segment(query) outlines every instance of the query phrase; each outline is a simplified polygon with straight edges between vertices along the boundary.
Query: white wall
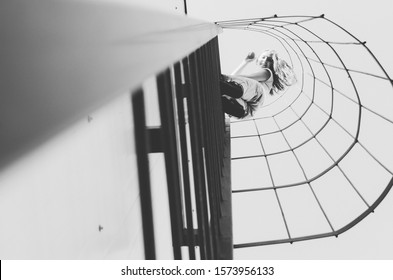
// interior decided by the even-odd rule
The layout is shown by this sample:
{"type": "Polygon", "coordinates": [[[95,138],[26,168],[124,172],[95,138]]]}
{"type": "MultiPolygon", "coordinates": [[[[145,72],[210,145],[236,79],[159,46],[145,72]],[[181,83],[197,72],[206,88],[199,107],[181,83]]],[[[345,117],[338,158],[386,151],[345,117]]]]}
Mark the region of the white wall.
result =
{"type": "Polygon", "coordinates": [[[133,122],[129,94],[124,94],[101,109],[82,120],[5,170],[0,175],[0,259],[29,259],[130,258],[143,258],[142,236],[140,218],[139,194],[133,132],[133,122]],[[99,225],[104,228],[99,232],[99,225]]]}
{"type": "Polygon", "coordinates": [[[124,2],[128,2],[134,4],[138,4],[138,5],[170,13],[184,14],[184,1],[182,0],[117,0],[115,1],[124,2]]]}
{"type": "MultiPolygon", "coordinates": [[[[141,221],[139,188],[138,183],[131,102],[129,92],[112,96],[120,96],[108,104],[73,125],[0,172],[0,259],[144,259],[143,238],[141,221]]],[[[144,6],[170,12],[183,13],[182,1],[124,1],[119,2],[140,2],[144,6]]],[[[161,160],[154,160],[152,167],[152,174],[160,174],[163,164],[156,164],[161,160]]],[[[164,227],[165,238],[169,237],[170,229],[164,227]]],[[[165,181],[165,178],[154,177],[159,181],[165,181]]],[[[150,120],[156,116],[147,116],[150,120]]],[[[162,255],[163,259],[171,255],[162,255]]]]}

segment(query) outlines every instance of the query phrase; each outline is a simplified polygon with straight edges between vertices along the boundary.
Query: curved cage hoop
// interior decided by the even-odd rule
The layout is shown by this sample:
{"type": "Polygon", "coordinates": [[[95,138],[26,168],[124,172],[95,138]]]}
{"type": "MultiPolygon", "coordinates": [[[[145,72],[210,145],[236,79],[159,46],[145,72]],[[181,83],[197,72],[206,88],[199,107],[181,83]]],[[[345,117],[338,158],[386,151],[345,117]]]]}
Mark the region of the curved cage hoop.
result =
{"type": "Polygon", "coordinates": [[[298,82],[264,106],[253,118],[244,120],[233,120],[231,125],[232,151],[234,241],[236,248],[292,242],[339,235],[351,228],[373,211],[385,197],[393,185],[393,149],[389,148],[393,140],[393,81],[364,41],[359,40],[347,30],[324,16],[275,16],[271,17],[217,22],[224,30],[246,30],[273,40],[281,47],[296,73],[298,82]]]}

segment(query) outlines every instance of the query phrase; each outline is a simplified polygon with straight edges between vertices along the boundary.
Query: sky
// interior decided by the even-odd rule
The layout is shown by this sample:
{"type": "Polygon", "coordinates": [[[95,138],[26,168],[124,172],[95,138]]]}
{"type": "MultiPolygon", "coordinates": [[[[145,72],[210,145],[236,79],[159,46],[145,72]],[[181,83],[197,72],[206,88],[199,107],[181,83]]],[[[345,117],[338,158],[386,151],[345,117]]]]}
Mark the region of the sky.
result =
{"type": "MultiPolygon", "coordinates": [[[[393,58],[390,52],[393,46],[393,40],[388,38],[389,26],[393,26],[390,16],[393,6],[392,2],[387,0],[379,0],[371,2],[347,1],[311,1],[307,0],[293,1],[258,1],[252,0],[230,1],[187,0],[188,16],[213,22],[225,20],[267,17],[274,15],[323,15],[347,29],[362,41],[367,41],[367,45],[379,60],[389,75],[393,76],[393,58]]],[[[393,224],[391,216],[393,205],[393,194],[390,193],[374,212],[353,228],[336,238],[333,237],[289,244],[274,245],[235,250],[235,258],[240,259],[393,259],[393,242],[391,238],[393,231],[393,224]]],[[[282,232],[282,224],[267,219],[272,215],[267,206],[274,198],[274,192],[269,192],[265,195],[259,195],[254,192],[249,195],[244,194],[244,200],[255,207],[250,207],[236,198],[235,203],[243,216],[249,214],[248,219],[234,218],[234,222],[247,229],[247,233],[237,230],[235,224],[235,241],[257,240],[259,232],[276,227],[278,232],[282,232]],[[257,226],[255,220],[259,218],[270,222],[257,226]]],[[[273,41],[256,35],[242,35],[238,32],[224,31],[220,36],[221,67],[223,73],[230,73],[249,51],[258,51],[272,47],[273,41]]],[[[327,210],[333,218],[333,225],[345,224],[345,216],[354,215],[353,211],[362,209],[361,202],[346,200],[346,192],[337,192],[340,197],[332,197],[333,190],[329,190],[327,194],[319,193],[323,198],[325,194],[327,210]]],[[[377,156],[384,157],[383,152],[391,146],[387,140],[377,147],[381,138],[392,139],[390,134],[379,137],[380,130],[388,131],[391,126],[383,127],[382,123],[372,121],[371,117],[364,113],[363,131],[370,131],[362,141],[369,145],[377,156]]],[[[369,174],[356,164],[357,157],[361,154],[360,148],[349,155],[350,160],[342,163],[343,167],[351,170],[354,181],[358,180],[368,182],[367,186],[382,185],[386,176],[373,167],[371,163],[367,166],[369,174]]],[[[281,197],[290,213],[296,213],[309,221],[315,219],[315,223],[308,226],[293,225],[295,232],[309,231],[313,227],[323,230],[326,225],[318,224],[319,219],[310,215],[310,211],[286,202],[290,200],[292,193],[282,191],[281,197]]],[[[391,96],[383,96],[376,98],[367,93],[361,92],[364,104],[390,117],[391,96]]],[[[350,129],[353,121],[351,107],[341,100],[335,107],[335,117],[339,118],[350,129]]],[[[325,136],[326,144],[334,156],[339,155],[345,137],[339,138],[337,128],[328,127],[335,137],[325,136]],[[332,138],[340,139],[339,144],[332,138]]],[[[233,151],[232,156],[240,156],[254,153],[258,146],[251,141],[246,145],[240,141],[232,143],[233,151]],[[244,146],[252,147],[247,150],[244,146]]],[[[309,164],[306,171],[318,172],[321,160],[313,161],[309,154],[317,152],[318,144],[314,151],[309,145],[303,160],[309,164]]],[[[233,124],[232,132],[240,135],[250,133],[255,127],[240,124],[233,124]]],[[[362,67],[368,70],[368,61],[360,55],[347,62],[355,67],[362,67]]],[[[343,179],[332,172],[331,178],[326,179],[327,183],[322,181],[320,185],[329,184],[338,187],[343,179]]],[[[264,139],[268,148],[281,150],[278,139],[264,139]]],[[[299,172],[290,173],[291,168],[280,168],[287,171],[280,178],[291,181],[291,176],[297,176],[299,172]]],[[[381,189],[371,191],[366,189],[360,190],[366,194],[366,200],[371,200],[381,189]]],[[[256,172],[253,180],[247,181],[245,185],[263,181],[267,179],[256,172]]],[[[365,79],[356,81],[371,91],[375,88],[366,85],[374,81],[365,79]]],[[[329,107],[329,101],[320,94],[320,105],[329,107]]],[[[392,162],[386,155],[383,161],[390,167],[392,162]]],[[[300,137],[299,132],[295,132],[290,141],[297,141],[295,137],[300,137]]],[[[300,85],[304,84],[306,89],[310,81],[306,79],[300,85]]],[[[302,200],[307,201],[307,192],[303,192],[302,200]]],[[[234,178],[234,184],[246,181],[234,178]]],[[[266,125],[260,125],[260,129],[266,129],[266,125]]],[[[264,165],[256,159],[255,164],[264,165]]],[[[322,93],[322,87],[318,87],[318,92],[322,93]]],[[[317,186],[317,190],[327,189],[317,186]]],[[[362,187],[362,182],[355,182],[362,187]]],[[[313,118],[317,120],[315,112],[313,118]]],[[[302,195],[300,191],[295,195],[302,195]]],[[[281,121],[285,123],[284,117],[281,121]]]]}
{"type": "Polygon", "coordinates": [[[362,2],[354,0],[336,0],[324,1],[302,0],[294,1],[286,0],[268,1],[254,0],[234,1],[216,0],[212,1],[206,0],[187,0],[188,16],[214,22],[224,20],[254,18],[276,15],[317,15],[324,14],[329,18],[338,23],[343,25],[362,40],[366,40],[376,56],[381,58],[392,74],[393,70],[393,58],[390,51],[392,42],[388,36],[388,30],[392,23],[391,14],[393,3],[388,0],[364,1],[362,2]]]}

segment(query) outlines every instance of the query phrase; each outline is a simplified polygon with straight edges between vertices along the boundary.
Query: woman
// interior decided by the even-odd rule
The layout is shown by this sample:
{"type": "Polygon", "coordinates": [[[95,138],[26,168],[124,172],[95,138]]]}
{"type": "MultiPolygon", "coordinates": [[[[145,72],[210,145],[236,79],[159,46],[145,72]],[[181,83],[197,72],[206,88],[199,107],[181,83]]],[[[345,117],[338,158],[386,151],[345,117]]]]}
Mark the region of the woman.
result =
{"type": "Polygon", "coordinates": [[[245,67],[249,63],[255,59],[255,55],[253,52],[249,53],[242,63],[236,69],[231,75],[221,75],[220,84],[224,112],[232,116],[239,118],[251,117],[255,112],[263,103],[266,94],[268,93],[272,95],[295,83],[296,81],[295,75],[291,67],[284,60],[280,59],[275,50],[267,50],[262,53],[255,62],[262,68],[254,73],[246,75],[239,74],[245,67]]]}

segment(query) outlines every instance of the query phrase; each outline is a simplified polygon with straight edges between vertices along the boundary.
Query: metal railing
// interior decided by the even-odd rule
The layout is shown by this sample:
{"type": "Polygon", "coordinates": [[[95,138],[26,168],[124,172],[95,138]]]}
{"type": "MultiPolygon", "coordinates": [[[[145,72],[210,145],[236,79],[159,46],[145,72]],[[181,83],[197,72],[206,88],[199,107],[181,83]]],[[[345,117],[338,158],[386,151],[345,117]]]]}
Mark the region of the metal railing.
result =
{"type": "MultiPolygon", "coordinates": [[[[144,198],[149,196],[149,171],[146,162],[148,152],[163,152],[165,156],[165,164],[169,199],[173,249],[175,259],[189,258],[194,260],[198,254],[201,259],[232,259],[231,199],[230,178],[230,148],[229,123],[225,121],[219,90],[219,81],[220,69],[218,51],[218,41],[216,37],[180,61],[158,74],[156,78],[158,91],[160,114],[162,123],[161,127],[150,128],[145,126],[144,117],[140,118],[141,111],[134,110],[135,128],[146,127],[143,131],[138,130],[136,134],[136,149],[141,163],[138,168],[142,170],[140,174],[141,194],[145,192],[144,198]],[[197,225],[193,223],[192,198],[195,197],[197,225]],[[188,256],[183,256],[181,248],[188,247],[188,256]],[[184,210],[185,218],[181,214],[184,210]]],[[[146,258],[154,258],[153,217],[150,212],[151,200],[142,200],[142,204],[144,225],[145,248],[146,258]]],[[[143,108],[143,90],[137,90],[134,94],[133,108],[143,108]]]]}

